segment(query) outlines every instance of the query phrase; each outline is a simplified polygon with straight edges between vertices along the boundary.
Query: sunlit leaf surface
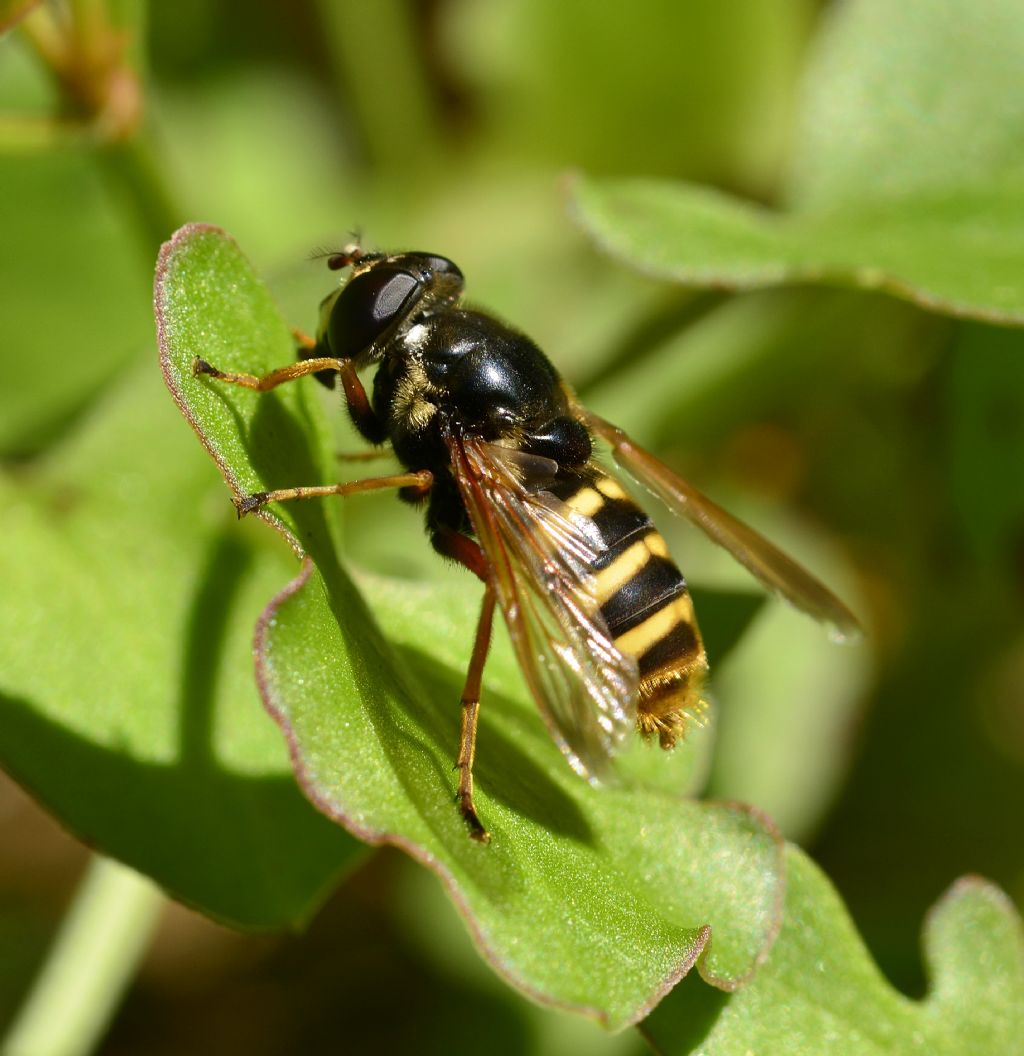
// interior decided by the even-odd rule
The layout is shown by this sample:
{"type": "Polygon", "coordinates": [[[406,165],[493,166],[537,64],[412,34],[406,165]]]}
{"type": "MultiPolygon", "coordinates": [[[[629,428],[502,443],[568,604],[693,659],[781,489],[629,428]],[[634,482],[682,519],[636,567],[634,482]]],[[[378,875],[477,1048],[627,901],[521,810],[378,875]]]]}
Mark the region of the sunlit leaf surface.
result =
{"type": "Polygon", "coordinates": [[[777,1052],[805,1056],[826,1052],[835,1056],[899,1056],[919,1052],[935,1056],[977,1056],[1016,1051],[1024,1034],[1024,934],[1019,916],[1002,891],[979,879],[968,877],[957,882],[931,910],[924,929],[924,951],[931,989],[923,1002],[911,1001],[892,988],[875,966],[829,882],[802,853],[792,848],[787,856],[787,891],[784,929],[752,984],[732,996],[718,995],[685,982],[640,1028],[663,1056],[699,1053],[703,1056],[737,1056],[752,1052],[777,1052]]]}
{"type": "MultiPolygon", "coordinates": [[[[365,601],[337,559],[331,503],[285,503],[265,516],[310,557],[265,612],[257,633],[257,672],[264,701],[283,729],[304,788],[321,809],[364,840],[396,843],[440,875],[487,958],[510,981],[538,1000],[587,1012],[615,1028],[640,1018],[695,962],[704,978],[727,990],[748,978],[776,933],[781,889],[778,840],[768,824],[748,808],[701,804],[630,782],[595,790],[570,771],[531,705],[503,640],[488,667],[477,761],[478,807],[493,836],[486,847],[470,840],[453,802],[459,693],[479,595],[471,582],[450,591],[392,580],[364,579],[365,601]]],[[[162,254],[156,283],[163,368],[171,391],[236,494],[328,479],[337,473],[310,380],[261,395],[191,375],[196,354],[225,369],[260,373],[295,356],[291,335],[235,244],[215,228],[183,228],[162,254]]]]}
{"type": "Polygon", "coordinates": [[[288,557],[262,546],[252,531],[241,533],[218,480],[181,426],[152,368],[113,382],[100,415],[62,446],[32,478],[4,478],[0,503],[0,729],[0,762],[84,841],[152,876],[175,897],[225,921],[248,927],[295,926],[306,920],[358,846],[311,809],[294,787],[286,754],[250,679],[252,627],[267,596],[289,569],[288,557]]]}

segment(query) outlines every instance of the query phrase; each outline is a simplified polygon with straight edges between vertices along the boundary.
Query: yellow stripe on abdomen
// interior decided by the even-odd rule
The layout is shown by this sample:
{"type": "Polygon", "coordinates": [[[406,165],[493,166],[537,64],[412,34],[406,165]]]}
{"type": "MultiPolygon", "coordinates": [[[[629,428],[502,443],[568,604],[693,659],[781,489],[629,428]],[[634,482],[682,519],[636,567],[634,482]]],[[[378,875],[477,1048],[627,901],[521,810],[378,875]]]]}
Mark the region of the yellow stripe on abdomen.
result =
{"type": "Polygon", "coordinates": [[[640,678],[637,703],[637,725],[644,735],[657,735],[663,747],[669,747],[684,735],[686,727],[701,711],[700,692],[706,670],[706,659],[684,578],[670,558],[664,539],[656,531],[649,517],[626,493],[616,481],[592,465],[578,474],[567,473],[553,484],[549,490],[576,513],[590,519],[604,546],[590,571],[594,578],[594,593],[610,635],[619,650],[637,660],[640,678]]]}
{"type": "Polygon", "coordinates": [[[591,518],[605,505],[605,498],[596,488],[588,486],[582,486],[573,494],[563,500],[571,509],[585,517],[591,518]]]}
{"type": "Polygon", "coordinates": [[[624,586],[641,574],[652,553],[644,537],[630,546],[609,565],[596,573],[596,598],[602,604],[607,601],[624,586]]]}
{"type": "Polygon", "coordinates": [[[622,652],[639,658],[678,626],[686,617],[687,609],[692,613],[692,605],[683,604],[684,599],[676,598],[649,616],[640,624],[615,639],[615,644],[622,652]]]}

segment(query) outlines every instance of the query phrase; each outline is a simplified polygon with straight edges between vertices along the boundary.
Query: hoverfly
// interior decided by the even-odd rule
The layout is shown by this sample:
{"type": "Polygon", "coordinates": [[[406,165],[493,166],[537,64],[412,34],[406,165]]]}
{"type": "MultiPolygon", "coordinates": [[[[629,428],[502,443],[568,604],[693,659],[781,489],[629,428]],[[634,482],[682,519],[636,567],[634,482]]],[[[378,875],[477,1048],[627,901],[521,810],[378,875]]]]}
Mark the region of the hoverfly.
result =
{"type": "Polygon", "coordinates": [[[758,534],[708,499],[617,428],[585,408],[534,342],[486,312],[462,306],[464,275],[451,260],[431,253],[366,253],[356,243],[327,258],[331,270],[351,269],[349,280],[322,302],[316,340],[300,337],[299,361],[261,376],[224,372],[197,358],[192,372],[260,391],[312,374],[331,388],[339,377],[354,426],[371,445],[389,444],[405,472],[336,485],[295,487],[250,495],[237,503],[240,516],[271,502],[395,487],[404,501],[425,505],[426,528],[435,551],[463,565],[484,583],[484,595],[463,694],[457,802],[473,839],[489,839],[473,802],[473,766],[481,685],[496,605],[501,609],[526,683],[552,735],[574,771],[594,781],[606,774],[617,747],[635,729],[670,749],[699,714],[707,663],[687,586],[650,518],[593,456],[595,438],[608,443],[618,464],[726,549],[768,588],[845,636],[857,630],[856,618],[824,585],[758,534]],[[377,366],[369,395],[358,372],[377,366]]]}

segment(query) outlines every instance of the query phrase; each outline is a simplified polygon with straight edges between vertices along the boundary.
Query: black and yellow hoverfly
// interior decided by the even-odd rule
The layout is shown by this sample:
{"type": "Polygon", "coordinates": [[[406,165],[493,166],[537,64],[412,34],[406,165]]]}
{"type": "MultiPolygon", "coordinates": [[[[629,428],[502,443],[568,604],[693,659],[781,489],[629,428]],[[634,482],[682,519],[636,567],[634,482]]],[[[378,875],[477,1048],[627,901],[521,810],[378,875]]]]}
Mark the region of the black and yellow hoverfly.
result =
{"type": "Polygon", "coordinates": [[[298,361],[262,376],[224,372],[197,358],[193,373],[263,391],[310,374],[331,387],[340,378],[348,411],[361,436],[374,445],[389,444],[405,472],[336,485],[295,487],[250,495],[237,501],[240,515],[270,502],[396,487],[402,500],[425,505],[426,524],[434,549],[471,570],[484,583],[484,597],[462,699],[458,803],[474,839],[489,838],[474,806],[472,772],[481,684],[496,604],[502,610],[524,678],[555,741],[575,771],[593,781],[603,776],[618,746],[635,729],[671,748],[699,712],[707,662],[686,583],[649,517],[594,457],[594,439],[607,441],[618,464],[724,547],[770,589],[845,636],[858,628],[850,611],[819,581],[746,525],[716,505],[614,426],[585,409],[540,349],[527,337],[485,312],[462,306],[463,272],[448,258],[422,252],[371,253],[353,244],[327,258],[330,269],[351,268],[349,280],[322,301],[317,339],[303,338],[298,361]],[[376,364],[370,395],[357,375],[376,364]]]}

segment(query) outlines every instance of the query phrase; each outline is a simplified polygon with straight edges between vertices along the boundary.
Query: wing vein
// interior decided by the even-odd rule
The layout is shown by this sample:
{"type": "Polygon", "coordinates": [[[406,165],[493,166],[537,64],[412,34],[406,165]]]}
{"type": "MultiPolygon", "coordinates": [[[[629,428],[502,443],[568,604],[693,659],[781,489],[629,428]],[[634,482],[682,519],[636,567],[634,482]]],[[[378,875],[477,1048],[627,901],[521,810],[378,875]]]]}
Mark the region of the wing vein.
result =
{"type": "MultiPolygon", "coordinates": [[[[493,583],[524,678],[557,744],[577,771],[594,780],[608,775],[610,757],[635,726],[638,673],[635,659],[621,652],[613,643],[595,595],[593,568],[603,545],[593,523],[568,507],[543,487],[529,486],[523,480],[524,459],[518,453],[474,438],[448,437],[456,480],[476,535],[492,569],[493,583]]],[[[543,459],[549,478],[558,470],[556,464],[543,459]]]]}

